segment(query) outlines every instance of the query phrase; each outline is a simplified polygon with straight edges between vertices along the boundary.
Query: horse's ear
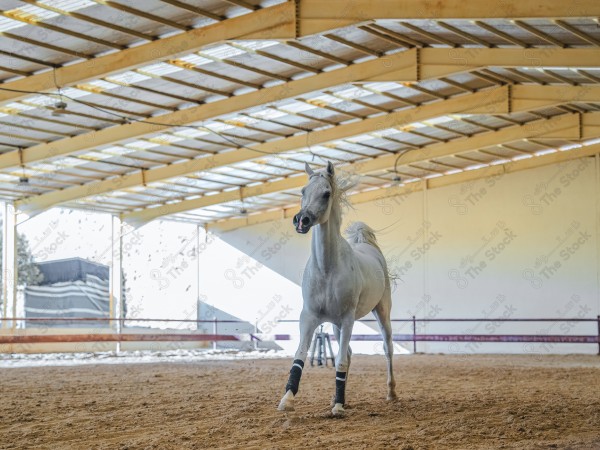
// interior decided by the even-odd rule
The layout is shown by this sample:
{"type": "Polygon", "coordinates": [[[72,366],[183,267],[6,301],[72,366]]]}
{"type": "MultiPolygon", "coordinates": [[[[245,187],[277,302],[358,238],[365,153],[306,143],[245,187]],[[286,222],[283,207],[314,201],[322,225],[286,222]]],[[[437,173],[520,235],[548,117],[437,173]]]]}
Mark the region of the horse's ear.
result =
{"type": "Polygon", "coordinates": [[[306,161],[305,163],[305,169],[306,173],[310,176],[312,176],[314,172],[310,167],[306,161]]]}
{"type": "Polygon", "coordinates": [[[334,174],[334,167],[330,160],[329,162],[328,160],[327,169],[327,173],[331,176],[335,175],[334,174]]]}

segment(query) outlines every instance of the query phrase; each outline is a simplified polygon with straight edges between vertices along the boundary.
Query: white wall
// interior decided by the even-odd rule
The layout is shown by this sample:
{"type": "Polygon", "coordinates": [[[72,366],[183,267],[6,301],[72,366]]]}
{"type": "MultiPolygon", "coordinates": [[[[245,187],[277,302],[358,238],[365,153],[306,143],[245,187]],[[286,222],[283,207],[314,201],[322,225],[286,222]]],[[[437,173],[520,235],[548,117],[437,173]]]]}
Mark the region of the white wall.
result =
{"type": "MultiPolygon", "coordinates": [[[[600,312],[600,165],[597,156],[483,180],[359,204],[345,216],[345,221],[362,220],[380,231],[378,238],[392,269],[400,275],[394,293],[393,317],[468,318],[490,317],[545,318],[596,317],[600,312]]],[[[277,318],[283,305],[286,319],[298,317],[301,306],[300,281],[303,268],[309,254],[309,236],[294,234],[290,219],[286,219],[222,233],[219,238],[229,246],[212,245],[201,262],[201,289],[214,304],[233,314],[244,308],[248,311],[243,319],[277,318]],[[272,301],[278,294],[280,302],[272,301]]],[[[596,334],[596,323],[471,323],[432,323],[418,328],[420,332],[466,334],[596,334]]],[[[477,352],[558,353],[575,351],[596,354],[596,345],[546,344],[419,343],[419,351],[468,353],[477,352]]],[[[381,344],[370,343],[362,345],[363,351],[379,350],[381,344]]],[[[410,326],[394,324],[395,333],[410,332],[410,326]]],[[[282,326],[272,327],[278,332],[296,331],[297,327],[282,326]]],[[[364,333],[366,327],[357,327],[355,333],[364,333]]]]}

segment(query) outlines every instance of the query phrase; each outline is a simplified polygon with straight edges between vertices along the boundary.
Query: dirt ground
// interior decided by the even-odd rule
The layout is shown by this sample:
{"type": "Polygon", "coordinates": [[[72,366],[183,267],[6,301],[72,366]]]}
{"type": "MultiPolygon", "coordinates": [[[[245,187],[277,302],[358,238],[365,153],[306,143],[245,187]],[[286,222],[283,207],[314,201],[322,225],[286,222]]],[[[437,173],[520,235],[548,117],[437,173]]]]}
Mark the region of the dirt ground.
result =
{"type": "Polygon", "coordinates": [[[357,356],[353,358],[347,389],[347,416],[342,419],[331,418],[329,403],[334,390],[334,373],[332,368],[306,367],[300,387],[296,413],[283,413],[275,410],[286,382],[291,361],[287,359],[160,363],[0,369],[0,449],[277,449],[285,448],[420,449],[600,449],[600,356],[466,356],[414,355],[395,357],[399,401],[385,402],[385,364],[382,356],[357,356]]]}

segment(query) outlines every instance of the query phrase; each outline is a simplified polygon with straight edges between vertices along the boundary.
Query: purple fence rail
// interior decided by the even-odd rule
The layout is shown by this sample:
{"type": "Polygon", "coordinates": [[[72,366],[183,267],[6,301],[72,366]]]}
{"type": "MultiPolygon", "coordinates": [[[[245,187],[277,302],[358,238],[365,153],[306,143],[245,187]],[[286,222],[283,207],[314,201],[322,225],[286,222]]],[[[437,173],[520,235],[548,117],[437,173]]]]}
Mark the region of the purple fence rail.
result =
{"type": "MultiPolygon", "coordinates": [[[[417,342],[455,342],[556,343],[598,344],[598,355],[600,356],[600,315],[595,318],[447,318],[420,318],[392,319],[393,323],[411,323],[412,333],[398,334],[393,335],[393,341],[413,343],[413,351],[417,352],[417,342]],[[597,335],[502,334],[417,334],[417,324],[429,322],[539,322],[572,323],[597,322],[597,335]]],[[[124,325],[128,322],[169,323],[193,323],[197,324],[206,323],[213,325],[213,333],[209,335],[194,333],[173,335],[163,334],[135,334],[123,332],[109,335],[111,341],[160,340],[179,340],[216,341],[238,340],[239,336],[228,334],[217,334],[218,323],[248,323],[247,321],[210,319],[206,320],[186,319],[107,318],[56,318],[0,318],[0,323],[9,321],[14,324],[18,322],[32,323],[39,322],[120,322],[124,325]]],[[[47,342],[60,342],[63,335],[42,334],[44,335],[30,335],[17,339],[13,336],[7,335],[0,335],[0,344],[5,343],[34,342],[38,343],[47,342]]],[[[92,342],[109,339],[99,334],[77,335],[77,342],[92,342]]],[[[381,341],[380,335],[353,335],[351,340],[360,341],[381,341]]],[[[293,337],[288,334],[277,334],[271,336],[276,340],[289,340],[293,337]]],[[[254,341],[260,341],[258,329],[255,333],[246,333],[254,341]]],[[[73,335],[64,335],[64,342],[73,342],[73,335]]],[[[358,321],[365,323],[377,322],[375,319],[365,319],[358,321]]],[[[295,323],[299,320],[281,320],[282,323],[295,323]]]]}

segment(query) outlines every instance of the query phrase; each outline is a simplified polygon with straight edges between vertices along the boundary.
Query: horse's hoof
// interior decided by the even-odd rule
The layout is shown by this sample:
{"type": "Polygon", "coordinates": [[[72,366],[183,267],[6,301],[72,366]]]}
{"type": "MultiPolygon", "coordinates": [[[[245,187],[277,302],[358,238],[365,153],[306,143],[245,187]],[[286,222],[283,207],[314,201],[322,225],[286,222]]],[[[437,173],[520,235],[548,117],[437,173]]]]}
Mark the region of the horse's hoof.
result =
{"type": "Polygon", "coordinates": [[[294,403],[294,396],[291,390],[288,390],[281,400],[279,404],[278,409],[280,411],[293,411],[295,410],[294,403]]]}
{"type": "Polygon", "coordinates": [[[396,401],[398,398],[395,392],[391,392],[393,393],[388,394],[387,399],[387,401],[396,401]]]}
{"type": "Polygon", "coordinates": [[[340,403],[336,403],[332,409],[332,413],[334,417],[343,417],[345,414],[345,409],[344,409],[342,404],[340,403]]]}
{"type": "Polygon", "coordinates": [[[283,401],[279,403],[278,410],[280,411],[291,412],[295,411],[295,408],[293,404],[285,403],[283,401]]]}
{"type": "MultiPolygon", "coordinates": [[[[336,404],[336,397],[337,396],[333,395],[330,403],[330,407],[333,408],[336,404]]],[[[343,404],[343,407],[348,408],[349,406],[347,402],[343,404]]]]}

